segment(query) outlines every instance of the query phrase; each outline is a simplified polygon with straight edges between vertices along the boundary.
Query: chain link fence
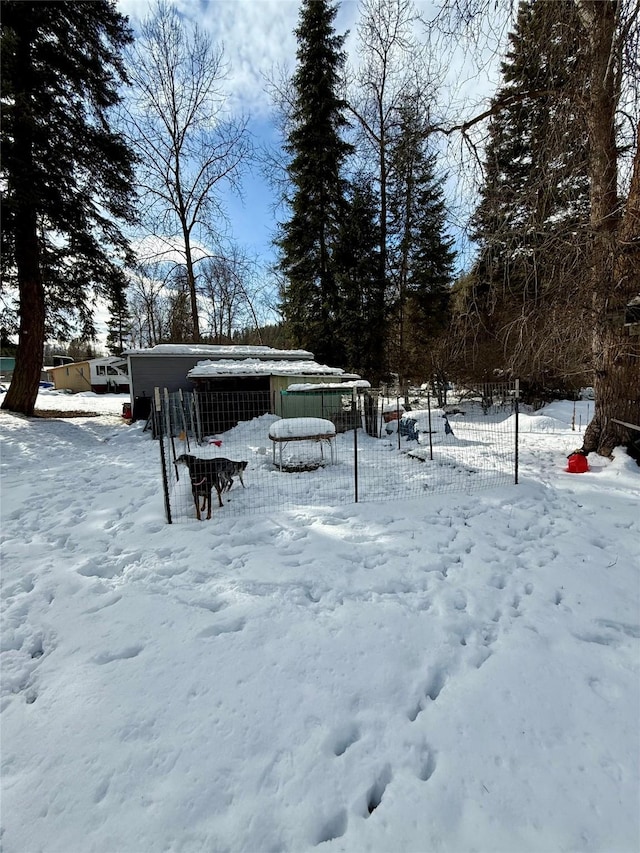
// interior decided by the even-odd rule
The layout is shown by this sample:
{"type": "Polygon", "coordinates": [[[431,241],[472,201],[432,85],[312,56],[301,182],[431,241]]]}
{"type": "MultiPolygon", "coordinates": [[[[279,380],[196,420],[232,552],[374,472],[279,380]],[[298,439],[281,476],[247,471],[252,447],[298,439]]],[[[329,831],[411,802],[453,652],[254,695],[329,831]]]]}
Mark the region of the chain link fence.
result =
{"type": "Polygon", "coordinates": [[[272,392],[179,392],[171,394],[156,388],[149,423],[159,444],[167,521],[172,523],[196,519],[195,493],[208,489],[210,484],[202,481],[209,469],[229,469],[217,483],[222,487],[221,507],[214,487],[212,501],[213,516],[263,513],[306,505],[336,505],[364,501],[386,501],[454,491],[464,492],[518,481],[518,383],[500,383],[449,393],[447,405],[438,407],[429,393],[419,390],[405,397],[392,397],[380,390],[358,388],[272,392]],[[200,461],[188,465],[178,461],[185,454],[200,461]],[[219,461],[210,465],[208,460],[230,460],[235,466],[219,461]]]}

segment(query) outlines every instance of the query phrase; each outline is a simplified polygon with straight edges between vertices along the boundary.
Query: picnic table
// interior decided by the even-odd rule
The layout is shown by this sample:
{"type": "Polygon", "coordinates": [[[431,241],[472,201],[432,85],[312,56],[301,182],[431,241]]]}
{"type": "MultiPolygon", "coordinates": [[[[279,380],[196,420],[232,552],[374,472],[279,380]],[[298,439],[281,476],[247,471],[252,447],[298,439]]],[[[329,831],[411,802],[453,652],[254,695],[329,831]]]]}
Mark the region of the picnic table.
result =
{"type": "Polygon", "coordinates": [[[323,458],[323,444],[327,443],[330,449],[331,463],[335,463],[335,448],[336,426],[330,421],[325,419],[312,417],[301,417],[297,418],[284,418],[274,422],[269,429],[269,438],[273,444],[273,463],[276,464],[276,444],[279,449],[279,468],[282,472],[283,465],[282,456],[283,448],[288,442],[311,441],[319,444],[322,458],[323,458]]]}

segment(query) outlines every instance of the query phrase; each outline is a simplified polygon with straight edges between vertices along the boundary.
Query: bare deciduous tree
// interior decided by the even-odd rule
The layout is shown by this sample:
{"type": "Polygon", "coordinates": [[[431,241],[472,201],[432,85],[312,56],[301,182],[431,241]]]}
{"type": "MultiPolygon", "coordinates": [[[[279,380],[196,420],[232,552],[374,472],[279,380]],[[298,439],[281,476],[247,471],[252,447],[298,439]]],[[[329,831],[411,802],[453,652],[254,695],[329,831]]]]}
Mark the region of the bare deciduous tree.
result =
{"type": "Polygon", "coordinates": [[[226,115],[223,88],[225,76],[223,53],[199,27],[187,25],[174,8],[161,0],[143,24],[127,67],[133,86],[126,122],[129,138],[139,157],[138,175],[144,215],[147,222],[159,236],[177,238],[183,254],[190,308],[193,342],[201,340],[195,262],[203,256],[194,254],[194,244],[217,245],[226,226],[222,197],[223,187],[239,190],[239,177],[250,150],[245,120],[236,120],[226,115]]]}
{"type": "Polygon", "coordinates": [[[260,323],[257,312],[258,290],[252,280],[254,275],[254,264],[236,247],[227,253],[225,257],[206,259],[203,264],[200,288],[205,308],[207,327],[207,337],[211,343],[222,344],[231,343],[236,333],[243,329],[253,328],[260,342],[260,323]]]}
{"type": "Polygon", "coordinates": [[[426,89],[423,71],[424,55],[414,36],[414,27],[418,16],[411,0],[362,0],[358,29],[358,50],[360,57],[360,66],[356,73],[352,96],[348,106],[358,123],[359,150],[363,152],[364,170],[372,172],[379,199],[379,260],[381,280],[386,280],[388,257],[388,229],[389,223],[388,202],[391,140],[399,109],[406,98],[426,89]]]}

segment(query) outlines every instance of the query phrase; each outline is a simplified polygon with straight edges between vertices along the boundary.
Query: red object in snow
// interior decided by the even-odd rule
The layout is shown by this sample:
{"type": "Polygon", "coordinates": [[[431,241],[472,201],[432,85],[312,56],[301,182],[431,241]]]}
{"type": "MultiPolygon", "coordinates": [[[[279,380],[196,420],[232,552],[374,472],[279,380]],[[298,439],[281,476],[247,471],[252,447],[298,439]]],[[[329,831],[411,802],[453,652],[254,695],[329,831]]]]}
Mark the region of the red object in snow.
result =
{"type": "Polygon", "coordinates": [[[569,473],[583,473],[589,471],[589,465],[586,456],[582,453],[573,453],[568,458],[568,463],[565,471],[569,473]]]}
{"type": "Polygon", "coordinates": [[[122,410],[122,418],[129,421],[132,417],[131,403],[124,403],[122,410]]]}

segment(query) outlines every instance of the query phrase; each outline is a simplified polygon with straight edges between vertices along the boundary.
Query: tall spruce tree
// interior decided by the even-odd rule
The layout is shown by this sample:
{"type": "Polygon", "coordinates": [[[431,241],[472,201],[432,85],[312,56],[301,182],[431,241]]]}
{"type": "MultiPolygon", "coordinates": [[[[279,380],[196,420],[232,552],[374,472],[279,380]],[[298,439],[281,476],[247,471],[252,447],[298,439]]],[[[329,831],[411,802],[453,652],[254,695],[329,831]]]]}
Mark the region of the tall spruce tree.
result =
{"type": "Polygon", "coordinates": [[[333,23],[338,7],[327,0],[302,0],[296,36],[298,41],[296,70],[293,79],[294,101],[291,117],[291,127],[284,147],[290,158],[287,172],[292,189],[286,200],[290,210],[290,218],[282,226],[277,243],[281,254],[279,266],[285,280],[281,295],[283,315],[295,344],[311,350],[320,361],[333,361],[340,355],[337,339],[341,311],[337,281],[336,246],[340,229],[347,209],[345,180],[343,174],[345,162],[352,149],[342,136],[347,123],[345,116],[346,105],[339,92],[345,58],[343,50],[345,36],[335,35],[333,23]]]}
{"type": "Polygon", "coordinates": [[[341,348],[344,367],[365,377],[374,385],[387,378],[388,368],[386,361],[385,338],[386,323],[385,280],[380,276],[378,219],[379,201],[370,181],[358,175],[351,183],[348,196],[349,206],[341,227],[336,251],[338,294],[341,308],[337,336],[341,348]]]}
{"type": "Polygon", "coordinates": [[[452,283],[455,258],[453,243],[446,230],[446,209],[441,181],[436,174],[437,156],[429,150],[429,117],[422,112],[420,97],[405,97],[398,110],[394,137],[390,149],[391,178],[389,186],[390,236],[389,269],[394,288],[390,326],[393,331],[394,361],[402,385],[406,380],[423,382],[429,366],[428,353],[434,338],[448,325],[450,288],[452,283]]]}
{"type": "Polygon", "coordinates": [[[125,284],[118,258],[127,257],[128,245],[115,221],[132,218],[131,195],[132,169],[130,152],[120,136],[109,128],[109,109],[119,103],[118,86],[124,77],[120,51],[132,38],[125,18],[117,12],[115,2],[100,0],[80,5],[75,2],[2,2],[2,89],[3,111],[2,138],[2,177],[4,185],[2,244],[3,282],[19,289],[19,341],[14,376],[1,407],[28,415],[33,413],[42,368],[45,333],[68,332],[69,315],[79,315],[83,338],[93,335],[92,302],[96,296],[124,288],[125,284]]]}
{"type": "Polygon", "coordinates": [[[588,307],[580,297],[589,223],[588,136],[585,114],[575,94],[585,75],[585,58],[581,43],[581,28],[574,2],[543,3],[529,0],[520,4],[516,24],[509,36],[509,47],[501,67],[503,82],[493,101],[496,111],[490,126],[485,158],[485,178],[480,203],[473,218],[473,236],[480,246],[472,278],[468,284],[467,317],[477,317],[484,341],[477,353],[482,369],[505,367],[537,384],[580,372],[588,345],[588,323],[584,322],[588,307]]]}

